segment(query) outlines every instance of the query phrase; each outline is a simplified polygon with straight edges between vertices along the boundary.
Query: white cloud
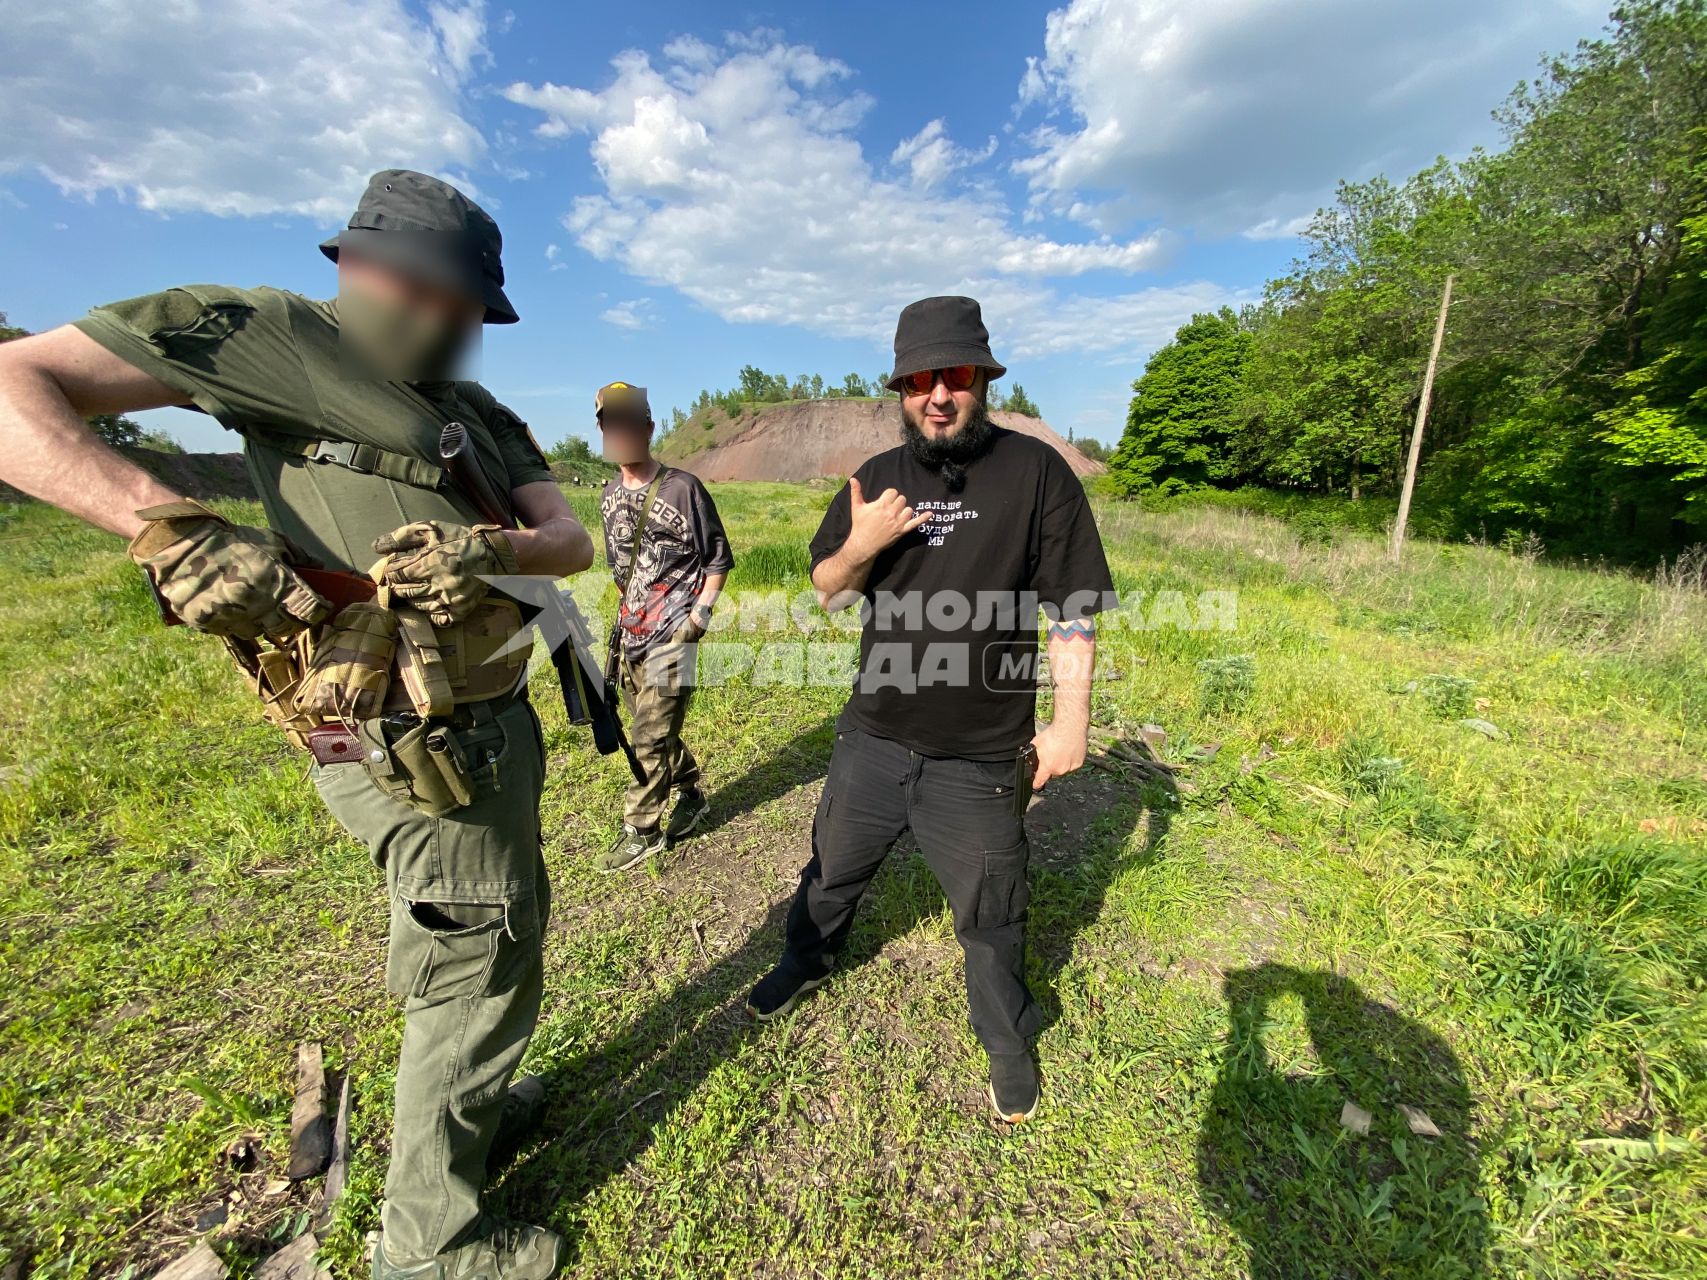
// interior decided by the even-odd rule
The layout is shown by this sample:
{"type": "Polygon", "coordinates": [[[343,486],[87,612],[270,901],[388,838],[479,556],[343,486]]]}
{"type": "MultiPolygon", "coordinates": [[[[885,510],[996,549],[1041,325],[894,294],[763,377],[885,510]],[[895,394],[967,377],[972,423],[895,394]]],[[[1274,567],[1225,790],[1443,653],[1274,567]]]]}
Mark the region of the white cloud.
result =
{"type": "Polygon", "coordinates": [[[655,327],[656,319],[649,297],[622,301],[603,312],[601,318],[616,327],[638,331],[655,327]]]}
{"type": "MultiPolygon", "coordinates": [[[[879,176],[853,133],[871,102],[846,86],[848,67],[764,32],[730,38],[720,48],[684,38],[667,45],[658,63],[634,50],[613,59],[614,79],[600,90],[551,83],[511,85],[504,96],[543,115],[536,132],[547,139],[584,135],[604,190],[575,200],[563,222],[583,250],[657,286],[672,287],[727,321],[795,325],[826,335],[888,344],[899,308],[922,295],[962,292],[981,298],[1000,353],[1017,357],[1063,351],[1144,350],[1197,306],[1224,299],[1224,291],[1205,285],[1146,290],[1117,297],[1063,297],[1049,281],[1099,272],[1126,275],[1158,266],[1169,254],[1172,238],[1158,232],[1123,241],[1102,237],[1069,244],[1015,229],[1013,214],[988,191],[948,193],[932,189],[948,175],[926,160],[923,183],[879,176]]],[[[892,158],[910,166],[938,140],[950,147],[943,127],[928,124],[892,158]]]]}
{"type": "Polygon", "coordinates": [[[1312,220],[1312,215],[1304,214],[1285,219],[1278,217],[1271,217],[1245,228],[1240,234],[1245,239],[1256,241],[1274,240],[1299,237],[1308,228],[1312,220]]]}
{"type": "Polygon", "coordinates": [[[1545,51],[1571,47],[1597,25],[1605,0],[1440,0],[1433,4],[1382,4],[1353,0],[1076,0],[1047,18],[1043,55],[1029,60],[1017,90],[1021,117],[1040,107],[1049,115],[1029,136],[1035,152],[1015,163],[1042,207],[1106,229],[1140,217],[1185,220],[1212,234],[1285,223],[1290,216],[1329,198],[1335,180],[1364,178],[1383,168],[1404,177],[1443,151],[1454,155],[1492,137],[1489,112],[1545,51]]]}
{"type": "Polygon", "coordinates": [[[472,69],[487,62],[483,2],[431,4],[424,22],[397,0],[296,0],[287,6],[260,0],[185,0],[144,6],[121,0],[73,0],[25,7],[24,0],[0,0],[0,120],[0,173],[33,169],[73,196],[115,192],[146,209],[235,215],[298,214],[329,222],[345,217],[371,171],[390,166],[414,167],[450,177],[483,159],[486,141],[462,113],[461,91],[472,69]]]}
{"type": "Polygon", "coordinates": [[[909,166],[914,185],[926,190],[940,185],[956,171],[987,159],[994,154],[997,145],[995,137],[991,137],[982,151],[975,152],[955,145],[947,135],[945,121],[940,118],[931,121],[915,135],[900,142],[890,157],[890,164],[909,166]]]}
{"type": "Polygon", "coordinates": [[[490,65],[492,59],[485,42],[485,27],[484,0],[471,0],[459,5],[435,0],[428,7],[428,13],[446,62],[459,82],[466,80],[476,65],[490,65]]]}

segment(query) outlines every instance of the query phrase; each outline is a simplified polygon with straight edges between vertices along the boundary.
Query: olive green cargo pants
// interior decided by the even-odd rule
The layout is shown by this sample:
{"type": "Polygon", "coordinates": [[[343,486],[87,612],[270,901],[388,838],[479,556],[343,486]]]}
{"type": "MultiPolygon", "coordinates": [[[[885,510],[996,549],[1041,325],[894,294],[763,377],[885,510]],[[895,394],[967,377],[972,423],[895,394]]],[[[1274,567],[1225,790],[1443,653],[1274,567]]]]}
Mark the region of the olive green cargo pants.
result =
{"type": "Polygon", "coordinates": [[[522,699],[493,714],[489,704],[461,711],[456,732],[473,775],[475,802],[443,818],[430,818],[380,793],[359,763],[315,768],[315,783],[326,805],[350,833],[365,843],[385,876],[391,905],[386,987],[404,1001],[405,1028],[396,1078],[392,1152],[382,1219],[387,1255],[394,1261],[421,1261],[453,1246],[479,1219],[485,1164],[510,1082],[536,1025],[542,993],[541,945],[551,896],[541,850],[539,808],[544,769],[543,743],[534,710],[522,699]]]}
{"type": "Polygon", "coordinates": [[[671,791],[699,785],[699,765],[681,737],[694,685],[697,643],[671,639],[637,662],[624,656],[620,662],[619,683],[630,720],[629,737],[646,777],[646,782],[629,781],[624,800],[624,821],[640,830],[657,826],[664,818],[671,791]]]}

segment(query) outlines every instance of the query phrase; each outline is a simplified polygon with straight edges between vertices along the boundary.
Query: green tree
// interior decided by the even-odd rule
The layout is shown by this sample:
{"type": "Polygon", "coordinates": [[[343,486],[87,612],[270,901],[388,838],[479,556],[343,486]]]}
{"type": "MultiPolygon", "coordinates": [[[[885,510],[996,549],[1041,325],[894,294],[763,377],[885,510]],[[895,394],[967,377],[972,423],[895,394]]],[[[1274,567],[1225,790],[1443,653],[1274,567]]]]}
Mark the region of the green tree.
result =
{"type": "Polygon", "coordinates": [[[1611,460],[1618,466],[1647,472],[1666,493],[1668,507],[1679,503],[1678,516],[1692,525],[1707,525],[1707,214],[1683,221],[1683,244],[1676,277],[1647,325],[1649,342],[1660,351],[1653,361],[1620,377],[1616,386],[1618,402],[1595,416],[1601,440],[1611,447],[1611,460]]]}
{"type": "Polygon", "coordinates": [[[770,376],[757,367],[749,364],[742,367],[738,375],[738,389],[742,399],[751,402],[764,401],[768,396],[772,385],[770,376]]]}
{"type": "Polygon", "coordinates": [[[584,438],[571,435],[560,440],[546,451],[547,459],[555,466],[562,465],[583,484],[599,482],[616,473],[615,465],[593,452],[588,442],[584,438]]]}
{"type": "Polygon", "coordinates": [[[1229,479],[1227,441],[1239,424],[1233,410],[1241,390],[1252,341],[1250,330],[1230,308],[1195,316],[1177,332],[1173,340],[1152,355],[1142,376],[1135,381],[1125,432],[1108,462],[1116,490],[1130,495],[1151,489],[1165,492],[1229,479]]]}
{"type": "Polygon", "coordinates": [[[1107,464],[1112,456],[1113,450],[1105,443],[1093,437],[1080,437],[1069,441],[1083,454],[1089,459],[1107,464]]]}
{"type": "Polygon", "coordinates": [[[1003,406],[1006,411],[1031,417],[1041,419],[1043,413],[1024,391],[1023,386],[1015,383],[1006,397],[1003,406]]]}
{"type": "Polygon", "coordinates": [[[1704,211],[1702,120],[1707,120],[1707,7],[1698,0],[1649,0],[1614,9],[1609,35],[1547,63],[1538,82],[1519,86],[1498,114],[1509,138],[1506,149],[1468,164],[1476,221],[1461,245],[1464,303],[1456,307],[1450,339],[1463,361],[1442,386],[1442,430],[1432,433],[1418,499],[1445,512],[1455,528],[1497,536],[1516,528],[1537,530],[1554,547],[1626,556],[1676,549],[1699,534],[1694,511],[1687,412],[1689,332],[1665,302],[1670,289],[1693,290],[1683,258],[1690,223],[1704,211]]]}
{"type": "Polygon", "coordinates": [[[1334,202],[1311,219],[1302,257],[1266,289],[1263,305],[1240,319],[1241,343],[1195,317],[1147,366],[1111,469],[1127,489],[1241,481],[1357,494],[1395,489],[1408,446],[1443,279],[1455,276],[1454,300],[1423,448],[1416,511],[1435,530],[1496,538],[1533,530],[1552,548],[1626,557],[1672,552],[1700,538],[1706,471],[1707,249],[1707,0],[1637,0],[1614,9],[1606,36],[1546,62],[1536,82],[1520,85],[1496,114],[1505,131],[1504,149],[1432,165],[1400,184],[1383,177],[1339,186],[1334,202]]]}

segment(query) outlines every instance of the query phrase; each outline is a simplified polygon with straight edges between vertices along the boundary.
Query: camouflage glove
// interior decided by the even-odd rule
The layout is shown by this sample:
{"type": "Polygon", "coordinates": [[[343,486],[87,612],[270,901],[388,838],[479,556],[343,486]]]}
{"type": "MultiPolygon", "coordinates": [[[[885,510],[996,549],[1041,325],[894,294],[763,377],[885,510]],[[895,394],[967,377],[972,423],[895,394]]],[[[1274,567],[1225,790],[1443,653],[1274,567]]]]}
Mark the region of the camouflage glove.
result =
{"type": "Polygon", "coordinates": [[[296,710],[326,719],[363,720],[378,714],[389,687],[391,666],[397,644],[398,622],[394,612],[376,603],[357,602],[343,608],[319,640],[295,701],[296,710]]]}
{"type": "Polygon", "coordinates": [[[251,640],[264,636],[285,638],[328,616],[330,605],[302,581],[286,562],[294,553],[285,539],[270,530],[234,525],[196,501],[181,499],[135,512],[147,522],[128,547],[130,557],[146,571],[179,620],[192,628],[213,634],[251,640]]]}
{"type": "Polygon", "coordinates": [[[488,592],[487,577],[518,574],[519,568],[514,549],[498,525],[465,526],[433,520],[408,524],[375,540],[373,549],[385,557],[370,570],[371,577],[395,599],[425,612],[435,626],[448,627],[465,618],[488,592]]]}

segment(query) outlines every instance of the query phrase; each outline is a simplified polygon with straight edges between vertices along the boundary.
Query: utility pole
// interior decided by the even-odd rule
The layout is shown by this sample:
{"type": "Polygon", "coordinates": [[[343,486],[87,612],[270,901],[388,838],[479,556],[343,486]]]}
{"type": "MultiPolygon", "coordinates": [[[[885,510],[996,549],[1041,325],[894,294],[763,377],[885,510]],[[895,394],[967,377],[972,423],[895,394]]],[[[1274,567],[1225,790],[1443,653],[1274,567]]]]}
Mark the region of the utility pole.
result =
{"type": "Polygon", "coordinates": [[[1428,415],[1437,365],[1443,341],[1454,276],[1450,274],[1446,277],[1430,354],[1409,448],[1408,461],[1390,547],[1390,558],[1395,562],[1401,561],[1409,512],[1420,455],[1421,442],[1428,415]]]}

